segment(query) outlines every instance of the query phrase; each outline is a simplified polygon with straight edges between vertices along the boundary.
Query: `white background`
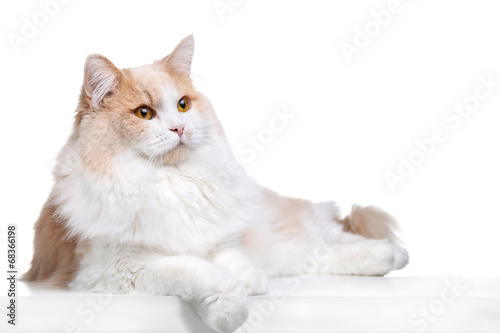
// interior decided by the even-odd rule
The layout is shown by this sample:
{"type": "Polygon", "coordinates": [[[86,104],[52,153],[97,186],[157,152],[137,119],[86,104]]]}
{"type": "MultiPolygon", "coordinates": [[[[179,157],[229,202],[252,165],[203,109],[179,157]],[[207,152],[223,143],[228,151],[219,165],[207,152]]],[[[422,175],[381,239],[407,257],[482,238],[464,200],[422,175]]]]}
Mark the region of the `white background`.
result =
{"type": "Polygon", "coordinates": [[[473,95],[481,75],[500,82],[499,2],[495,1],[459,1],[401,0],[399,13],[392,15],[390,22],[348,61],[340,49],[341,42],[352,44],[357,31],[374,20],[370,13],[386,9],[390,1],[307,1],[221,0],[234,5],[220,18],[212,0],[194,1],[70,1],[59,8],[40,30],[15,49],[7,36],[22,35],[23,17],[30,21],[43,9],[36,0],[20,1],[3,1],[0,8],[1,36],[1,117],[0,212],[1,232],[5,233],[7,223],[18,223],[20,271],[27,271],[32,249],[32,227],[52,185],[51,171],[56,154],[70,133],[73,114],[82,82],[84,57],[95,52],[104,54],[122,68],[149,63],[166,55],[186,35],[194,33],[196,46],[193,70],[198,76],[196,84],[212,101],[234,150],[269,126],[275,108],[296,113],[296,118],[251,160],[246,155],[236,153],[241,162],[260,183],[284,194],[318,200],[337,200],[348,208],[353,203],[380,205],[399,219],[411,258],[410,266],[393,276],[457,276],[500,277],[498,230],[500,219],[498,208],[500,193],[499,124],[500,86],[455,130],[441,118],[447,109],[473,95]],[[407,158],[417,147],[414,141],[429,138],[434,128],[443,128],[448,138],[392,192],[384,177],[384,172],[396,172],[399,155],[407,158]]]}

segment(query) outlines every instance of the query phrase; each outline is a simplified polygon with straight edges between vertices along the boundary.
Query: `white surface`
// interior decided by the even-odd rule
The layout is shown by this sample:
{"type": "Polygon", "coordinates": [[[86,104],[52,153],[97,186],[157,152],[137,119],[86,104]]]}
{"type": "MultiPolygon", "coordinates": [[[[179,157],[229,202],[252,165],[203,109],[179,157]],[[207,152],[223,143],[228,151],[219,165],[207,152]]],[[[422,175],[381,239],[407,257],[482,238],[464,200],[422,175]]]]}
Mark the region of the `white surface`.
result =
{"type": "MultiPolygon", "coordinates": [[[[389,278],[326,276],[305,276],[271,280],[270,294],[250,298],[251,307],[249,320],[239,332],[312,332],[449,332],[500,332],[500,279],[460,278],[389,278]],[[411,319],[422,308],[428,308],[431,320],[426,321],[427,325],[423,331],[423,317],[411,319]],[[453,299],[454,292],[459,294],[453,299]]],[[[19,282],[18,315],[17,332],[153,332],[198,333],[211,332],[200,320],[190,306],[182,302],[176,297],[87,294],[58,290],[40,290],[19,282]]]]}

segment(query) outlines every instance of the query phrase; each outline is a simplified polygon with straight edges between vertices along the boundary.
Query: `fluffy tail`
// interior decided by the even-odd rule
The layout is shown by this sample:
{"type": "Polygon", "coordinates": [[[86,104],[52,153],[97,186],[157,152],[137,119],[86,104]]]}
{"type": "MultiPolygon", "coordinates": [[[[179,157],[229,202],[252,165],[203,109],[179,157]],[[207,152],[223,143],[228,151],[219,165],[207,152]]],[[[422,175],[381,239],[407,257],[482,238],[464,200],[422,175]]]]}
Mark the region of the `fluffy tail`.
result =
{"type": "Polygon", "coordinates": [[[341,220],[340,221],[344,226],[344,230],[369,238],[376,239],[389,239],[392,243],[397,244],[401,243],[400,239],[395,235],[394,231],[398,229],[398,224],[394,217],[377,207],[373,206],[368,206],[364,207],[357,205],[353,205],[351,213],[341,220]]]}

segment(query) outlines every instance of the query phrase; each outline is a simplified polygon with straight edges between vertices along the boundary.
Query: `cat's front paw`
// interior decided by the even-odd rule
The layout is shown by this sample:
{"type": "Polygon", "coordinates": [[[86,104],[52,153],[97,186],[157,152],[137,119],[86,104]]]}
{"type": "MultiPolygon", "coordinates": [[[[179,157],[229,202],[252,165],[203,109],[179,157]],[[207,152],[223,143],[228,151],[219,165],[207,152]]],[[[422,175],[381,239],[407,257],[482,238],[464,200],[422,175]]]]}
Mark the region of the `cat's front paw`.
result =
{"type": "Polygon", "coordinates": [[[237,279],[241,281],[246,287],[248,295],[262,295],[267,293],[269,288],[269,281],[267,275],[262,270],[257,268],[253,266],[248,265],[246,266],[240,266],[237,270],[233,271],[233,273],[237,279]]]}
{"type": "Polygon", "coordinates": [[[234,279],[219,290],[215,292],[203,297],[198,304],[195,304],[196,309],[205,323],[210,327],[220,332],[225,333],[233,332],[245,322],[248,316],[247,295],[246,288],[241,282],[234,279]]]}

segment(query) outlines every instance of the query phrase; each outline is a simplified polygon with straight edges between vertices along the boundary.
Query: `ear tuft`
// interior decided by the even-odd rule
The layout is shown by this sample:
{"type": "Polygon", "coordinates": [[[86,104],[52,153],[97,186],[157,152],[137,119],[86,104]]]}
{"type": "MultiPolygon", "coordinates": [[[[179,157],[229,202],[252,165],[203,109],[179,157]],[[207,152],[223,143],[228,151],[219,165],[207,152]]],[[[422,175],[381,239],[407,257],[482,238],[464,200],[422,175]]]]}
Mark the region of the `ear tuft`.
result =
{"type": "Polygon", "coordinates": [[[90,105],[94,108],[98,109],[102,104],[103,99],[106,95],[114,90],[120,81],[121,73],[108,58],[98,54],[93,54],[88,56],[85,63],[84,76],[84,87],[86,94],[90,101],[90,105]]]}
{"type": "Polygon", "coordinates": [[[167,70],[169,69],[178,74],[182,76],[189,76],[191,73],[191,65],[194,52],[194,40],[193,35],[189,35],[182,40],[176,47],[172,52],[172,53],[163,59],[162,60],[165,65],[167,70]]]}

